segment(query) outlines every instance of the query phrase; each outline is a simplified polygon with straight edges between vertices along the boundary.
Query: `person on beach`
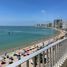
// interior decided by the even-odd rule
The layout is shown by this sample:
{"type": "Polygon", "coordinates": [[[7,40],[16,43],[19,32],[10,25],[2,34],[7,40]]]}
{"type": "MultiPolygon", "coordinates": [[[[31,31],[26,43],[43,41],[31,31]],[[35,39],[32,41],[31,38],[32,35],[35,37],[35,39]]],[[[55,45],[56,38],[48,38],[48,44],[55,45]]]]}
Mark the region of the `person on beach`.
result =
{"type": "Polygon", "coordinates": [[[5,56],[7,56],[7,52],[5,52],[5,56]]]}
{"type": "Polygon", "coordinates": [[[21,58],[21,55],[19,55],[21,54],[17,55],[18,60],[22,59],[21,58]]]}
{"type": "Polygon", "coordinates": [[[43,48],[44,46],[44,41],[43,43],[43,48]]]}

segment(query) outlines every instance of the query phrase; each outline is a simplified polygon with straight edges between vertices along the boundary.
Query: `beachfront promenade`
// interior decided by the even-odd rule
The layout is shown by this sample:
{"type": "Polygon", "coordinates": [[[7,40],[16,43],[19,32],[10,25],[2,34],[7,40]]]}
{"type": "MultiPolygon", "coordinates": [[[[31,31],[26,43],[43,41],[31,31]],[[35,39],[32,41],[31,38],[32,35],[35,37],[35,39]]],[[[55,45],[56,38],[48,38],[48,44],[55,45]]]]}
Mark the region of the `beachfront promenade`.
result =
{"type": "Polygon", "coordinates": [[[39,49],[35,52],[27,56],[20,59],[19,61],[15,62],[14,63],[7,66],[5,67],[61,67],[63,63],[67,58],[67,37],[63,37],[65,38],[60,39],[53,43],[51,43],[51,44],[41,48],[42,49],[39,49]]]}

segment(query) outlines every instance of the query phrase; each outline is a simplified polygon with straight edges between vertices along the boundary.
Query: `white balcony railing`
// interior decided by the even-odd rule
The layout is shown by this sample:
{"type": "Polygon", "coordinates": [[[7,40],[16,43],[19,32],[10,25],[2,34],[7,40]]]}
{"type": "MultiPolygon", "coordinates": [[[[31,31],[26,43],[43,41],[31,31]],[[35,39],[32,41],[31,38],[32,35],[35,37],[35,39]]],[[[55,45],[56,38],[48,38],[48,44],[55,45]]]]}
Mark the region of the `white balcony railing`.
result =
{"type": "MultiPolygon", "coordinates": [[[[33,53],[28,56],[22,58],[16,62],[14,62],[14,63],[7,66],[8,67],[53,67],[55,64],[56,66],[56,64],[60,59],[63,55],[64,56],[65,53],[66,55],[67,47],[67,38],[63,38],[63,39],[58,40],[55,42],[51,44],[40,49],[33,53]],[[31,61],[32,59],[32,63],[31,61]]],[[[58,67],[58,66],[57,65],[57,67],[58,67]]]]}

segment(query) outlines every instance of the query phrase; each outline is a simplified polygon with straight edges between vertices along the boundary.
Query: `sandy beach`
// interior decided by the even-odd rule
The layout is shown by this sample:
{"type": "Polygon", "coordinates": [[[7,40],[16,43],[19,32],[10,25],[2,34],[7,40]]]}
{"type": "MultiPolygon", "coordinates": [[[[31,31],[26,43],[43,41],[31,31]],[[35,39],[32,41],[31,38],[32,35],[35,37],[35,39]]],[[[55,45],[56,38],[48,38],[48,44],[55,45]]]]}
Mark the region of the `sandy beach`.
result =
{"type": "MultiPolygon", "coordinates": [[[[65,34],[63,30],[56,29],[58,32],[59,30],[59,33],[52,37],[47,39],[48,40],[41,40],[37,42],[33,43],[33,45],[32,46],[28,46],[23,48],[21,47],[20,49],[20,46],[18,50],[14,49],[7,50],[9,51],[9,53],[6,53],[7,55],[2,55],[3,57],[8,55],[10,57],[13,57],[13,61],[11,62],[15,62],[19,60],[18,59],[15,55],[14,57],[14,54],[21,55],[22,58],[36,51],[37,51],[37,49],[44,46],[45,48],[46,45],[52,42],[54,42],[64,36],[65,34]],[[43,44],[44,42],[44,45],[43,44]],[[10,52],[10,51],[11,51],[12,52],[10,52]],[[25,52],[25,53],[24,54],[24,52],[25,52]],[[22,53],[23,53],[23,54],[22,55],[22,53]]],[[[3,64],[2,67],[4,67],[8,65],[10,63],[7,63],[11,61],[9,59],[5,57],[7,59],[4,59],[6,63],[7,64],[3,64]]],[[[24,64],[21,65],[24,66],[24,64]]],[[[0,63],[1,65],[1,61],[0,63]]]]}

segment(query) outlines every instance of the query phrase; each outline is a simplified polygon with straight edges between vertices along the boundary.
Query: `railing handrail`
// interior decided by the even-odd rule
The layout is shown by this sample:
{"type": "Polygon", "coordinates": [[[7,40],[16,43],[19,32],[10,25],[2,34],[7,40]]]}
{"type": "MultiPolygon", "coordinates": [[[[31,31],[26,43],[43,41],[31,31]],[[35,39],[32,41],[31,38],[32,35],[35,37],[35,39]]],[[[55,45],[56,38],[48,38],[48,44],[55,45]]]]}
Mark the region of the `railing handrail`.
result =
{"type": "Polygon", "coordinates": [[[7,66],[5,67],[15,67],[21,64],[30,59],[43,52],[44,51],[45,51],[50,48],[62,42],[67,39],[67,38],[65,38],[60,40],[59,40],[43,48],[29,55],[25,57],[21,58],[21,60],[19,60],[16,62],[14,62],[14,63],[7,66]]]}

